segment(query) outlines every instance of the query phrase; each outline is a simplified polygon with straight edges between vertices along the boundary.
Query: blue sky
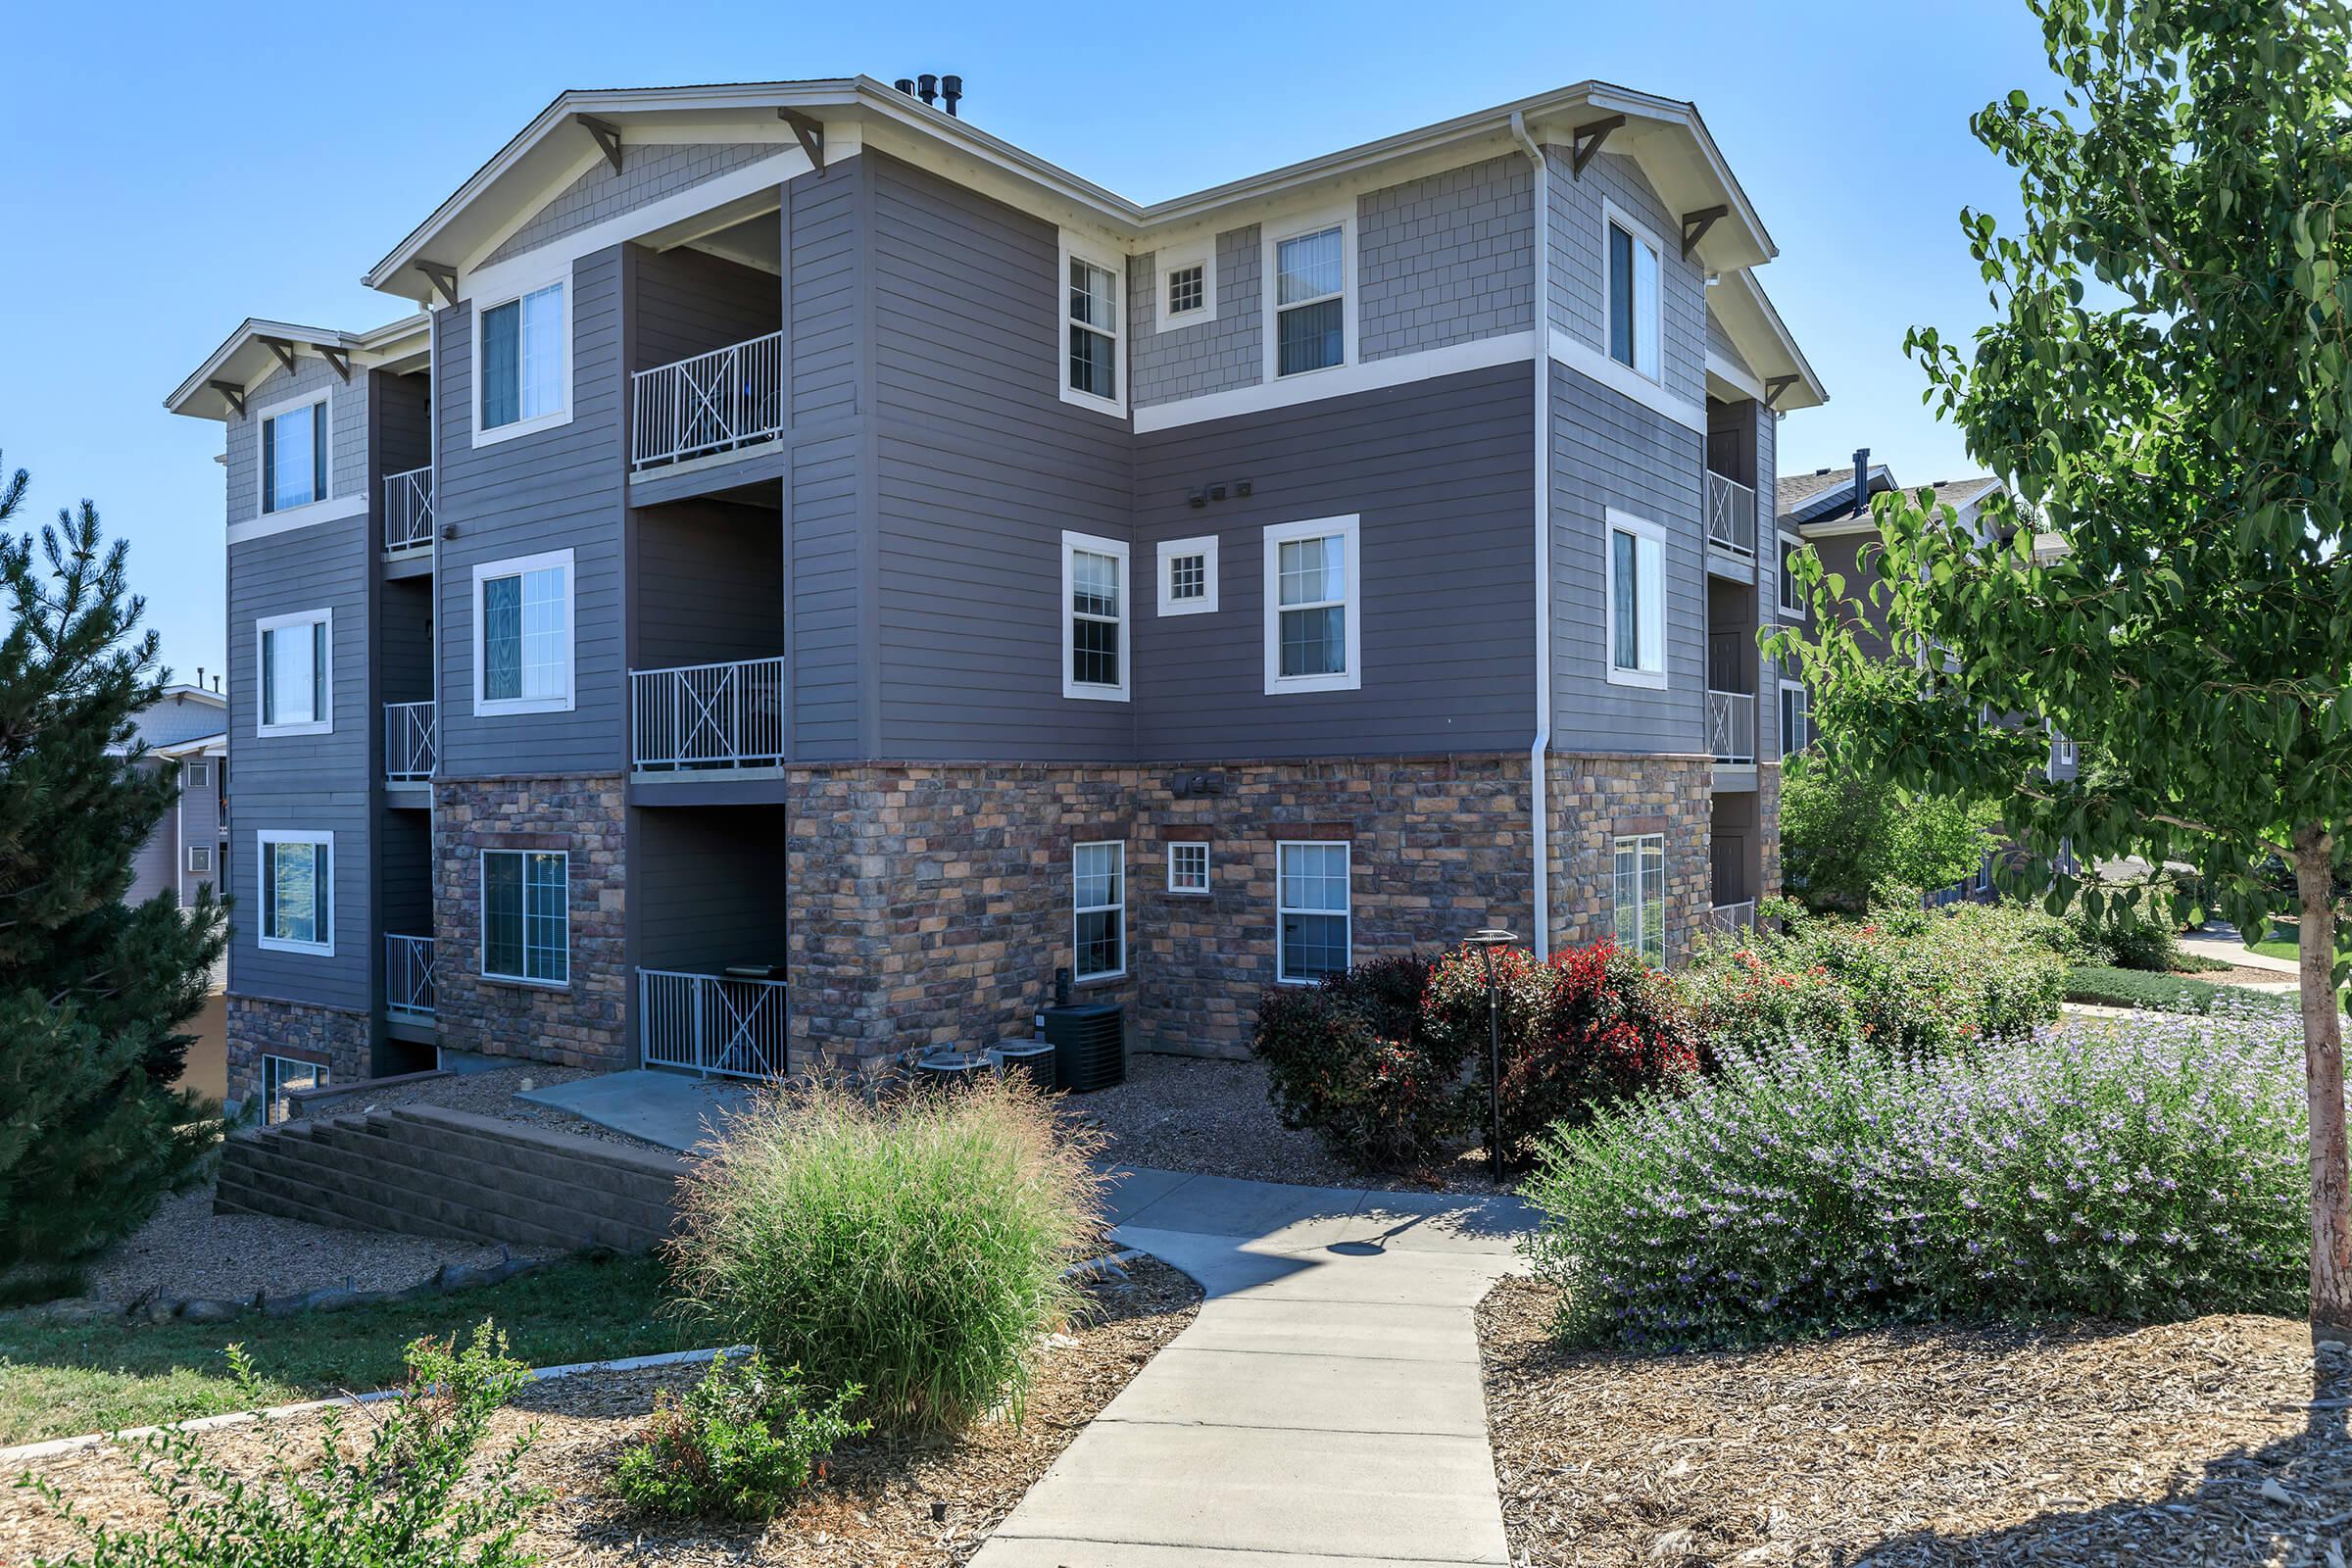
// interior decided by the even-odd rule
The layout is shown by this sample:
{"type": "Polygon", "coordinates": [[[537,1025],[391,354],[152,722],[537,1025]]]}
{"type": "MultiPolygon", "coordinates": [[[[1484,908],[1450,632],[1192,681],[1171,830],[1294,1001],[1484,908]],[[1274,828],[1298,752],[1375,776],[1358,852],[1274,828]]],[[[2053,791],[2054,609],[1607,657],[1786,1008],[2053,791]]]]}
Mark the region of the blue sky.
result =
{"type": "Polygon", "coordinates": [[[1285,5],[1158,0],[1133,6],[636,4],[164,5],[138,6],[20,6],[0,30],[13,66],[1,94],[0,460],[33,469],[32,522],[86,495],[131,547],[132,576],[178,676],[220,668],[224,646],[220,426],[165,414],[161,399],[247,315],[349,328],[380,324],[409,307],[362,288],[358,277],[562,88],[854,74],[962,74],[968,116],[997,133],[1140,201],[1158,199],[1590,76],[1696,102],[1781,250],[1763,280],[1834,398],[1782,423],[1782,471],[1844,464],[1864,444],[1910,483],[1967,470],[1957,432],[1930,417],[1900,341],[1914,322],[1965,336],[1989,314],[1954,220],[1964,202],[2012,213],[2014,179],[1967,134],[1966,116],[2014,87],[2047,83],[2038,31],[2021,1],[1641,5],[1285,5]]]}

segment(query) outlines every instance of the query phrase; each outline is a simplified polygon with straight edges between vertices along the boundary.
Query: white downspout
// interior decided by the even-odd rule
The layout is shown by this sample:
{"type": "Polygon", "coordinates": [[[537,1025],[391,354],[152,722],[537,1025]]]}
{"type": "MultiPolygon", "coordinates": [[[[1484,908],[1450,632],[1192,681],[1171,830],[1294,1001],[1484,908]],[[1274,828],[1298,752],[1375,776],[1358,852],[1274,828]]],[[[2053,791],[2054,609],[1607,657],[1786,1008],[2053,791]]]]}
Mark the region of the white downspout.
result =
{"type": "Polygon", "coordinates": [[[1547,158],[1527,130],[1521,111],[1512,111],[1510,128],[1535,166],[1532,191],[1535,293],[1531,304],[1534,379],[1535,665],[1536,724],[1530,751],[1530,774],[1533,858],[1533,950],[1539,960],[1549,957],[1547,754],[1551,727],[1551,543],[1549,521],[1549,291],[1550,252],[1547,158]]]}

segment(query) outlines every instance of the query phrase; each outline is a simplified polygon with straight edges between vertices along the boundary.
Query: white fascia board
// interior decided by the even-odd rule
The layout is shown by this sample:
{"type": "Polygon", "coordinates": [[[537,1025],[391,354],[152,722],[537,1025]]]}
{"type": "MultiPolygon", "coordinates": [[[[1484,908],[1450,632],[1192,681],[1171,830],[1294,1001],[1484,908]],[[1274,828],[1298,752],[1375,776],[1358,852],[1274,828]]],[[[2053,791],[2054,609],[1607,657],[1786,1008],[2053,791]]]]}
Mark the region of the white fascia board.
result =
{"type": "Polygon", "coordinates": [[[1706,303],[1743,360],[1760,378],[1791,373],[1799,378],[1796,385],[1787,390],[1777,407],[1778,413],[1826,404],[1830,396],[1777,311],[1749,270],[1724,272],[1707,292],[1706,303]]]}
{"type": "Polygon", "coordinates": [[[429,316],[419,311],[382,326],[357,333],[249,318],[245,319],[212,355],[164,400],[167,411],[225,419],[232,411],[209,386],[211,379],[226,378],[254,388],[280,365],[262,340],[268,337],[287,343],[298,356],[330,347],[345,355],[355,369],[405,357],[425,349],[429,341],[429,316]],[[210,396],[219,407],[211,413],[188,408],[190,400],[201,394],[210,396]]]}

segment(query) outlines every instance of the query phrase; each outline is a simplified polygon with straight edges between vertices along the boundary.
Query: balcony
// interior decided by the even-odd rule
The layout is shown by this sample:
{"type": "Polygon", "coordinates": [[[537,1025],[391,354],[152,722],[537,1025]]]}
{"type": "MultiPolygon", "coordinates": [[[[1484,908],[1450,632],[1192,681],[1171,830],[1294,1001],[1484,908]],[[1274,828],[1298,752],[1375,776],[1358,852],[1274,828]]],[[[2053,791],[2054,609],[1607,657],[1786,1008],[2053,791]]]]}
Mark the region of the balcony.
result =
{"type": "Polygon", "coordinates": [[[385,934],[385,1008],[389,1018],[429,1022],[435,1015],[435,938],[385,934]]]}
{"type": "Polygon", "coordinates": [[[384,476],[384,550],[394,552],[429,546],[433,532],[433,470],[430,465],[384,476]]]}
{"type": "Polygon", "coordinates": [[[1728,935],[1754,928],[1756,921],[1756,901],[1750,900],[1713,906],[1707,917],[1707,926],[1710,931],[1728,935]]]}
{"type": "Polygon", "coordinates": [[[1752,765],[1756,760],[1756,700],[1755,695],[1710,689],[1707,693],[1707,728],[1709,748],[1717,763],[1752,765]]]}
{"type": "Polygon", "coordinates": [[[777,980],[639,968],[637,972],[642,1063],[646,1066],[686,1068],[705,1074],[762,1079],[781,1076],[787,1065],[787,984],[777,980]]]}
{"type": "Polygon", "coordinates": [[[385,777],[388,783],[409,784],[426,782],[434,775],[437,758],[436,706],[432,701],[383,705],[385,777]]]}
{"type": "Polygon", "coordinates": [[[1756,551],[1757,519],[1756,497],[1753,489],[1710,470],[1705,473],[1705,514],[1709,545],[1746,559],[1753,559],[1756,551]]]}
{"type": "Polygon", "coordinates": [[[730,451],[779,435],[784,417],[782,335],[779,331],[668,365],[633,373],[631,390],[631,467],[639,469],[730,451]]]}
{"type": "Polygon", "coordinates": [[[783,659],[778,658],[630,671],[632,764],[639,771],[729,770],[781,765],[784,734],[783,659]]]}

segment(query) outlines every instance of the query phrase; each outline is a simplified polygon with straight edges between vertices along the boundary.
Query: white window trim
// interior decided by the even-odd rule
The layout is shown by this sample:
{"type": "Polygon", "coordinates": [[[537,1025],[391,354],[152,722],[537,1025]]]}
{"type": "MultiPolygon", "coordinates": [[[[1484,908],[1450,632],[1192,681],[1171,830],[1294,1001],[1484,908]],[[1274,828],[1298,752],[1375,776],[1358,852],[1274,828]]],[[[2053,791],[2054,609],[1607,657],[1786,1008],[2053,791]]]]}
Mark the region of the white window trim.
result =
{"type": "Polygon", "coordinates": [[[1264,690],[1267,695],[1360,690],[1362,682],[1361,633],[1365,596],[1361,565],[1359,514],[1265,525],[1263,549],[1264,659],[1264,690]],[[1340,673],[1287,677],[1280,675],[1280,547],[1284,542],[1339,534],[1344,538],[1344,568],[1347,578],[1346,669],[1340,673]]]}
{"type": "Polygon", "coordinates": [[[1156,547],[1157,613],[1162,616],[1214,613],[1219,608],[1219,571],[1218,535],[1208,535],[1160,542],[1156,547]],[[1178,601],[1173,598],[1172,568],[1176,559],[1195,555],[1203,556],[1204,595],[1200,599],[1178,601]]]}
{"type": "Polygon", "coordinates": [[[1665,835],[1657,833],[1616,835],[1612,838],[1610,862],[1611,892],[1609,936],[1614,941],[1618,927],[1615,876],[1615,860],[1625,845],[1634,844],[1637,869],[1636,902],[1636,937],[1632,947],[1636,955],[1648,957],[1644,928],[1649,901],[1644,898],[1642,883],[1642,846],[1655,841],[1659,848],[1660,906],[1661,909],[1657,946],[1659,951],[1658,961],[1662,963],[1666,953],[1669,922],[1664,912],[1666,868],[1665,861],[1665,835]]]}
{"type": "MultiPolygon", "coordinates": [[[[1792,580],[1787,570],[1785,558],[1777,558],[1776,563],[1778,609],[1783,614],[1801,616],[1807,612],[1804,604],[1791,602],[1789,592],[1792,580]]],[[[1778,543],[1784,547],[1802,548],[1805,542],[1800,535],[1785,530],[1777,530],[1778,543]]]]}
{"type": "Polygon", "coordinates": [[[1342,969],[1352,968],[1352,843],[1348,841],[1316,840],[1278,840],[1276,845],[1275,885],[1276,917],[1275,924],[1276,959],[1275,977],[1278,986],[1308,987],[1322,983],[1316,978],[1294,978],[1286,975],[1282,947],[1283,916],[1289,912],[1326,916],[1336,913],[1342,918],[1345,935],[1342,969]],[[1303,847],[1328,848],[1335,844],[1342,850],[1348,895],[1346,907],[1339,911],[1301,908],[1294,911],[1283,903],[1282,886],[1283,854],[1287,850],[1303,847]]]}
{"type": "MultiPolygon", "coordinates": [[[[1604,196],[1602,206],[1600,272],[1601,278],[1601,356],[1610,363],[1649,382],[1664,386],[1666,340],[1664,321],[1668,277],[1667,250],[1653,231],[1604,196]],[[1609,303],[1612,297],[1611,251],[1607,232],[1612,223],[1625,230],[1638,241],[1648,244],[1658,260],[1659,275],[1657,331],[1658,364],[1649,370],[1615,359],[1609,348],[1609,303]]],[[[1636,342],[1640,336],[1637,323],[1636,342]]]]}
{"type": "Polygon", "coordinates": [[[1054,306],[1057,323],[1057,359],[1054,371],[1061,402],[1124,417],[1127,413],[1131,353],[1127,270],[1124,258],[1113,249],[1072,234],[1067,228],[1060,229],[1055,279],[1054,306]],[[1069,312],[1069,268],[1074,258],[1112,273],[1114,307],[1112,326],[1115,394],[1107,399],[1070,386],[1070,335],[1073,324],[1069,312]]]}
{"type": "Polygon", "coordinates": [[[577,361],[573,332],[574,268],[567,262],[562,271],[515,279],[492,294],[472,301],[468,349],[470,371],[471,447],[477,449],[570,423],[577,401],[577,361]],[[559,331],[564,358],[562,376],[563,406],[560,410],[491,429],[483,428],[482,402],[486,381],[480,358],[482,315],[556,284],[562,284],[562,318],[559,331]]]}
{"type": "Polygon", "coordinates": [[[1212,323],[1218,317],[1218,283],[1215,234],[1164,247],[1155,256],[1153,319],[1155,333],[1212,323]],[[1175,316],[1169,311],[1172,273],[1197,266],[1202,270],[1202,305],[1198,309],[1175,316]]]}
{"type": "Polygon", "coordinates": [[[213,848],[209,846],[192,845],[185,848],[185,869],[183,875],[213,875],[213,848]],[[203,860],[202,864],[197,863],[199,856],[203,860]]]}
{"type": "Polygon", "coordinates": [[[331,608],[321,608],[258,618],[255,623],[255,732],[258,737],[303,736],[333,733],[335,637],[331,608]],[[307,721],[265,723],[262,716],[268,711],[267,694],[264,688],[269,677],[269,663],[265,651],[268,634],[298,626],[306,627],[318,623],[325,624],[325,662],[321,684],[322,715],[307,721]]]}
{"type": "Polygon", "coordinates": [[[1667,667],[1672,660],[1671,640],[1666,634],[1665,620],[1668,599],[1663,577],[1668,540],[1664,528],[1648,519],[1608,507],[1604,512],[1602,580],[1604,590],[1603,660],[1609,683],[1664,690],[1671,684],[1667,667]],[[1656,671],[1624,668],[1615,664],[1617,597],[1615,591],[1616,562],[1612,536],[1619,531],[1653,540],[1659,546],[1661,569],[1658,597],[1661,625],[1660,645],[1662,667],[1656,671]]]}
{"type": "Polygon", "coordinates": [[[335,416],[333,388],[328,386],[291,397],[253,412],[254,518],[257,522],[265,519],[276,529],[298,526],[313,520],[325,520],[322,514],[334,500],[335,463],[334,442],[335,416]],[[325,404],[322,431],[325,446],[321,470],[326,485],[322,493],[308,503],[273,511],[269,506],[267,490],[269,466],[265,458],[268,422],[295,411],[325,404]]]}
{"type": "Polygon", "coordinates": [[[1287,383],[1357,365],[1359,354],[1358,311],[1359,293],[1356,204],[1351,196],[1346,202],[1300,215],[1287,221],[1267,221],[1261,225],[1261,320],[1262,379],[1265,384],[1287,383]],[[1279,375],[1278,296],[1277,259],[1280,243],[1336,226],[1341,229],[1342,274],[1340,296],[1343,303],[1343,356],[1337,365],[1279,375]]]}
{"type": "Polygon", "coordinates": [[[1805,750],[1804,746],[1790,746],[1788,733],[1787,694],[1792,691],[1805,694],[1805,745],[1809,745],[1813,737],[1813,728],[1809,693],[1803,681],[1782,678],[1777,683],[1780,695],[1780,707],[1776,716],[1780,724],[1780,753],[1783,760],[1805,750]]]}
{"type": "Polygon", "coordinates": [[[335,908],[334,879],[340,869],[332,831],[290,830],[258,830],[256,835],[255,873],[256,909],[262,923],[257,926],[256,944],[261,950],[332,957],[334,954],[335,908]],[[325,936],[322,942],[303,943],[270,936],[267,923],[270,905],[266,893],[270,867],[269,846],[285,844],[308,845],[325,849],[328,858],[325,894],[321,907],[325,936]]]}
{"type": "Polygon", "coordinates": [[[1059,640],[1063,697],[1067,699],[1125,702],[1129,700],[1132,671],[1130,649],[1133,614],[1129,547],[1123,542],[1064,529],[1061,535],[1060,589],[1054,632],[1059,640]],[[1075,677],[1075,652],[1069,625],[1073,612],[1072,554],[1079,550],[1115,558],[1120,611],[1118,622],[1118,660],[1120,679],[1116,685],[1078,681],[1075,677]]]}
{"type": "MultiPolygon", "coordinates": [[[[494,844],[485,847],[476,858],[477,970],[481,978],[508,985],[554,991],[570,991],[570,906],[569,852],[513,849],[494,844]],[[499,855],[556,855],[564,861],[564,979],[558,981],[493,971],[488,968],[488,915],[486,896],[486,866],[490,856],[499,855]]],[[[525,892],[525,926],[523,947],[527,951],[527,885],[525,892]]]]}
{"type": "Polygon", "coordinates": [[[1171,840],[1166,843],[1167,874],[1167,891],[1171,896],[1205,897],[1211,893],[1211,852],[1209,843],[1200,840],[1171,840]],[[1195,850],[1200,851],[1200,881],[1199,886],[1186,885],[1178,880],[1177,869],[1178,850],[1195,850]]]}
{"type": "Polygon", "coordinates": [[[1075,985],[1088,986],[1123,980],[1128,975],[1129,920],[1127,901],[1129,878],[1125,842],[1121,839],[1073,842],[1070,858],[1072,901],[1071,929],[1072,978],[1075,985]],[[1078,922],[1083,914],[1113,910],[1118,911],[1118,963],[1115,969],[1081,976],[1077,972],[1077,957],[1079,949],[1078,922]],[[1078,854],[1083,850],[1102,847],[1115,848],[1118,852],[1118,863],[1120,902],[1115,905],[1080,906],[1077,901],[1078,854]]]}
{"type": "Polygon", "coordinates": [[[472,710],[475,716],[569,711],[575,708],[577,679],[576,571],[573,549],[566,549],[474,565],[471,597],[472,710]],[[486,661],[486,621],[483,607],[486,580],[557,567],[564,569],[566,648],[564,693],[560,697],[490,699],[485,696],[486,661]]]}
{"type": "Polygon", "coordinates": [[[181,781],[183,789],[206,789],[211,787],[211,761],[201,759],[190,759],[182,762],[181,781]]]}

